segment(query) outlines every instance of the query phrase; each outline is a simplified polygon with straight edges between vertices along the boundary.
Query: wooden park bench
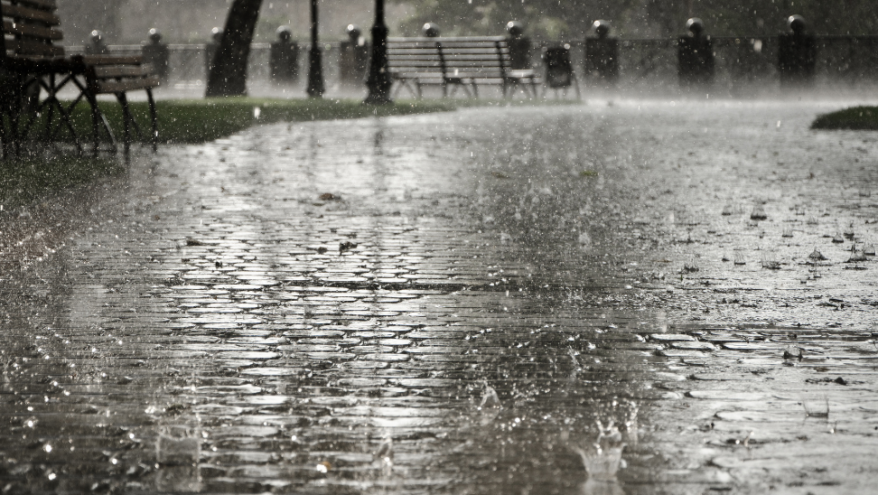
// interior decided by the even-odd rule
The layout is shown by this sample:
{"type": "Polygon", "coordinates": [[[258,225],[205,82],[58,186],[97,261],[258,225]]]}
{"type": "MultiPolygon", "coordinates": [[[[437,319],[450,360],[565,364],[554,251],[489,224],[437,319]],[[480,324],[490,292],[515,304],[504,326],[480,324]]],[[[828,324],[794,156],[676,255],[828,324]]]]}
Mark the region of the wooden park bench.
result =
{"type": "Polygon", "coordinates": [[[142,137],[142,132],[128,105],[127,92],[134,90],[146,90],[151,120],[151,140],[154,151],[158,140],[157,118],[152,90],[160,82],[140,56],[125,56],[93,55],[66,57],[64,47],[54,44],[63,39],[55,0],[0,0],[0,16],[3,22],[3,37],[0,48],[0,77],[6,78],[0,93],[2,108],[0,116],[0,138],[3,142],[4,156],[14,148],[18,154],[21,142],[28,134],[39,116],[46,114],[43,140],[54,141],[63,127],[68,130],[77,149],[82,152],[82,145],[72,122],[71,112],[83,99],[91,106],[93,153],[98,154],[102,129],[109,138],[113,150],[117,149],[115,136],[97,102],[97,95],[113,94],[121,106],[123,117],[123,137],[126,156],[130,150],[132,126],[142,137]],[[58,92],[72,84],[78,91],[76,98],[67,104],[58,99],[58,92]],[[38,99],[43,90],[47,95],[43,100],[38,99]]]}
{"type": "Polygon", "coordinates": [[[451,96],[459,87],[470,97],[478,97],[478,86],[483,85],[500,85],[504,98],[511,97],[517,87],[533,97],[537,96],[535,72],[531,69],[511,70],[511,60],[507,38],[499,37],[453,37],[387,38],[388,65],[391,77],[397,87],[394,96],[406,87],[416,98],[422,98],[422,86],[441,86],[443,97],[451,96]]]}

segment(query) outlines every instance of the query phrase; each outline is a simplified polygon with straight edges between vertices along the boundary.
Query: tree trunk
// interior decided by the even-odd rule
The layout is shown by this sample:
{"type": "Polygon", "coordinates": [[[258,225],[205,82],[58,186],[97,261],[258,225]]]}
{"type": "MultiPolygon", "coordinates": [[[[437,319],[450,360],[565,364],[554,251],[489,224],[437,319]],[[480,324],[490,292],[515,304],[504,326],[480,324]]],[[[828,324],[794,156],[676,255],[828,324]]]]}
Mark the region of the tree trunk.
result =
{"type": "Polygon", "coordinates": [[[230,9],[220,44],[214,57],[212,69],[209,74],[205,97],[215,97],[238,96],[246,95],[247,66],[250,48],[256,23],[258,18],[262,0],[234,0],[230,9]]]}

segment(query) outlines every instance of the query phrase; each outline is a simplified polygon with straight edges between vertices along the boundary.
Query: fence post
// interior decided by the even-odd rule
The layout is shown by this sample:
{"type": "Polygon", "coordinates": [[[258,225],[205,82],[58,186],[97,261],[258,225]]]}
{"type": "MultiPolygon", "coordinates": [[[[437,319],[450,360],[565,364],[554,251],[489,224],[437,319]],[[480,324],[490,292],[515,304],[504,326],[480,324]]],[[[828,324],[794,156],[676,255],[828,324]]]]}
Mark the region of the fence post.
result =
{"type": "Polygon", "coordinates": [[[564,43],[547,47],[543,53],[542,57],[545,68],[545,74],[544,83],[546,88],[550,88],[554,90],[568,88],[575,83],[575,76],[572,65],[570,54],[571,45],[564,43]]]}
{"type": "Polygon", "coordinates": [[[520,70],[531,69],[531,40],[527,37],[523,35],[524,31],[524,25],[517,21],[510,21],[506,26],[508,37],[507,41],[509,48],[511,69],[516,70],[520,70]]]}
{"type": "Polygon", "coordinates": [[[428,23],[430,22],[424,24],[422,28],[422,32],[425,37],[431,38],[440,37],[440,30],[438,26],[434,23],[428,23]]]}
{"type": "Polygon", "coordinates": [[[709,36],[703,36],[703,22],[698,18],[691,18],[687,22],[688,35],[682,36],[678,39],[678,73],[681,87],[693,89],[708,89],[713,82],[714,68],[714,59],[712,42],[709,36]]]}
{"type": "Polygon", "coordinates": [[[814,37],[805,33],[806,24],[804,18],[798,15],[793,15],[788,18],[788,23],[791,33],[779,35],[778,58],[778,69],[780,77],[781,87],[802,87],[810,85],[814,80],[816,61],[816,46],[814,37]]]}
{"type": "Polygon", "coordinates": [[[348,36],[348,41],[342,41],[340,45],[339,64],[340,79],[342,84],[355,85],[361,85],[365,80],[371,47],[362,35],[361,30],[356,26],[351,24],[346,27],[346,33],[348,36]]]}
{"type": "Polygon", "coordinates": [[[90,37],[90,43],[85,46],[85,53],[89,55],[106,55],[109,51],[107,46],[103,39],[103,35],[101,31],[97,30],[92,30],[90,37]]]}
{"type": "Polygon", "coordinates": [[[282,26],[277,29],[278,40],[270,44],[269,63],[270,72],[269,77],[271,82],[277,84],[293,84],[298,82],[298,61],[299,47],[297,42],[292,40],[292,36],[291,29],[287,26],[282,26]]]}
{"type": "Polygon", "coordinates": [[[618,78],[619,70],[619,44],[617,39],[609,38],[610,26],[609,22],[604,20],[596,20],[593,24],[596,38],[585,38],[585,70],[586,76],[597,80],[599,85],[606,87],[614,87],[618,78]]]}
{"type": "Polygon", "coordinates": [[[169,74],[169,49],[166,43],[162,43],[162,35],[157,29],[153,28],[149,30],[149,43],[143,45],[142,52],[144,62],[152,65],[154,72],[159,78],[162,84],[167,83],[169,74]]]}

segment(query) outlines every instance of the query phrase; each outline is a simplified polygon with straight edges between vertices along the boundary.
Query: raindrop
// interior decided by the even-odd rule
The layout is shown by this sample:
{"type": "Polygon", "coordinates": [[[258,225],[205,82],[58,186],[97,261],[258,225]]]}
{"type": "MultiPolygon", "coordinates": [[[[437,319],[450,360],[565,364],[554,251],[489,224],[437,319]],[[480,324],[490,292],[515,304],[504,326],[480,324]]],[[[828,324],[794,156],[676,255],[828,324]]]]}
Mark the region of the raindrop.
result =
{"type": "Polygon", "coordinates": [[[868,260],[868,259],[862,249],[856,248],[852,250],[850,257],[847,261],[848,263],[863,262],[868,260]]]}
{"type": "Polygon", "coordinates": [[[592,242],[590,235],[586,232],[581,232],[578,237],[578,241],[580,245],[581,248],[589,248],[592,242]]]}
{"type": "Polygon", "coordinates": [[[828,418],[830,413],[828,398],[824,397],[823,403],[809,402],[803,399],[802,404],[807,417],[822,418],[828,418]]]}
{"type": "Polygon", "coordinates": [[[501,403],[497,393],[491,386],[486,383],[485,388],[479,408],[479,410],[502,408],[501,403]]]}
{"type": "Polygon", "coordinates": [[[773,255],[768,254],[764,255],[761,264],[762,268],[773,270],[779,270],[781,267],[781,263],[775,260],[773,255]]]}
{"type": "Polygon", "coordinates": [[[388,434],[373,454],[373,462],[379,463],[383,473],[388,476],[392,473],[393,465],[393,459],[394,455],[392,438],[388,434]]]}
{"type": "Polygon", "coordinates": [[[755,205],[750,215],[750,220],[767,220],[767,215],[762,205],[755,205]]]}
{"type": "Polygon", "coordinates": [[[808,256],[809,260],[814,261],[826,261],[827,259],[819,250],[815,248],[808,256]]]}
{"type": "Polygon", "coordinates": [[[599,432],[596,442],[590,445],[571,447],[580,455],[590,479],[604,481],[614,481],[617,473],[622,464],[622,452],[626,445],[622,440],[622,435],[612,420],[605,428],[599,420],[597,424],[599,432]]]}

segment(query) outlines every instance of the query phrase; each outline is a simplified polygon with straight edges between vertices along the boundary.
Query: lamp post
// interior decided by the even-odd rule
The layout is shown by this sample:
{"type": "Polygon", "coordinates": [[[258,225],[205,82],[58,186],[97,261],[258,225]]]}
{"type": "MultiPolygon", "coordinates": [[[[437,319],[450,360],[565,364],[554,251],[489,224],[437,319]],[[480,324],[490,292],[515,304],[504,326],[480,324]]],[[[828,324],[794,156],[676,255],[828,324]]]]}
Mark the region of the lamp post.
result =
{"type": "Polygon", "coordinates": [[[321,98],[325,91],[325,87],[322,72],[322,56],[318,39],[318,9],[317,4],[318,0],[311,0],[310,4],[311,8],[311,47],[309,53],[309,68],[307,92],[308,96],[314,98],[321,98]]]}
{"type": "Polygon", "coordinates": [[[392,83],[388,69],[387,52],[387,42],[388,30],[384,20],[384,0],[375,0],[375,22],[371,29],[372,37],[372,55],[367,83],[369,94],[365,100],[365,104],[385,104],[392,103],[390,96],[390,91],[392,83]]]}

